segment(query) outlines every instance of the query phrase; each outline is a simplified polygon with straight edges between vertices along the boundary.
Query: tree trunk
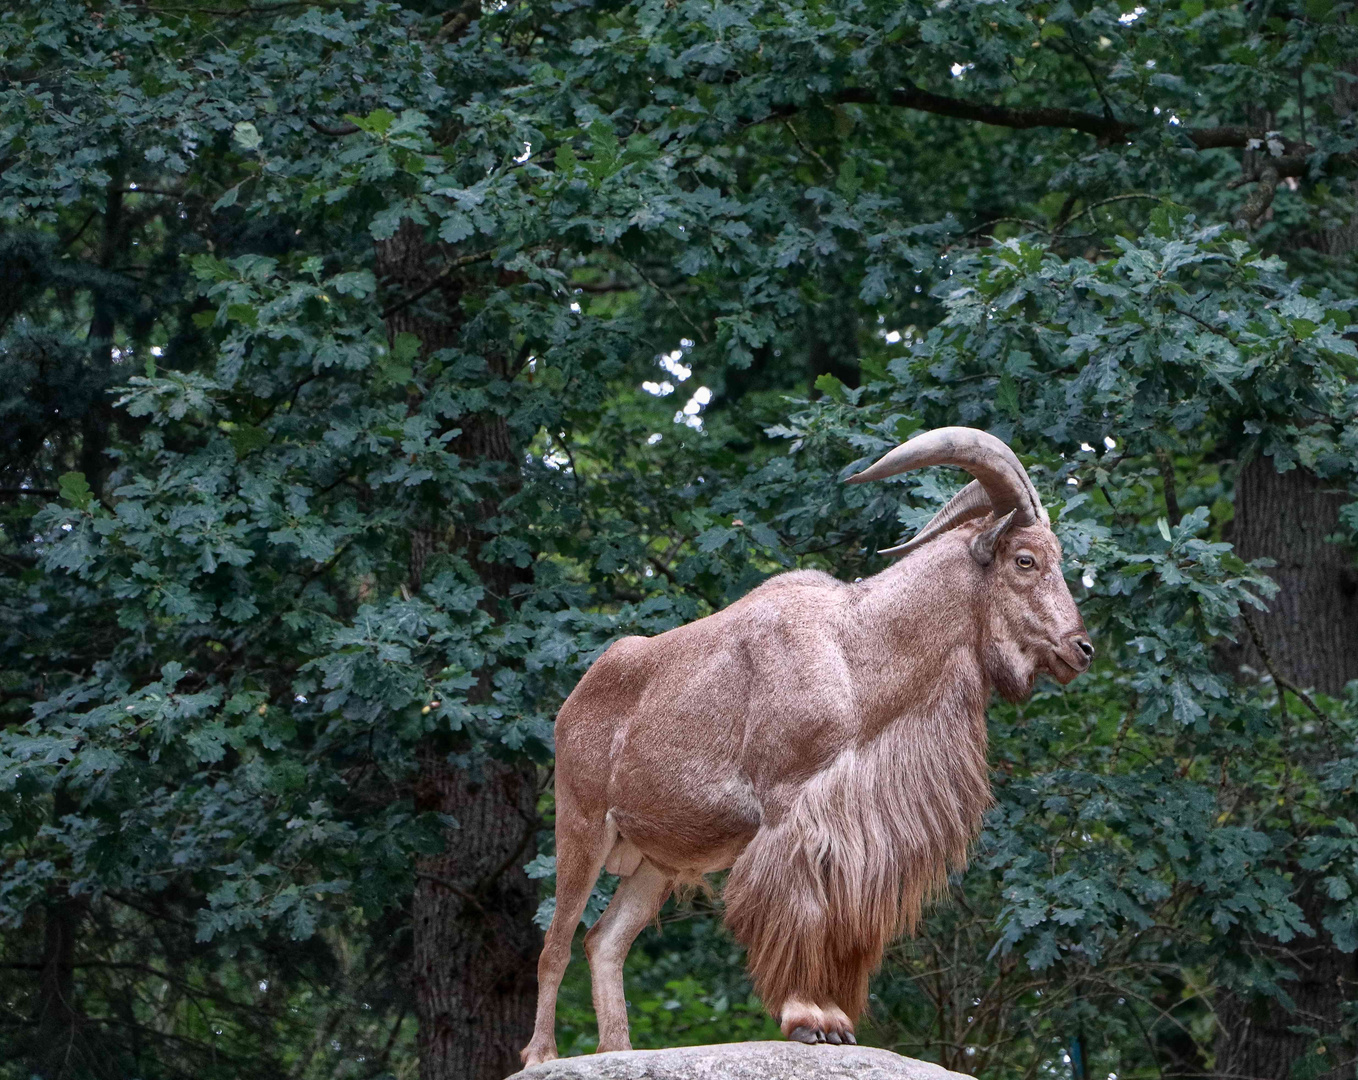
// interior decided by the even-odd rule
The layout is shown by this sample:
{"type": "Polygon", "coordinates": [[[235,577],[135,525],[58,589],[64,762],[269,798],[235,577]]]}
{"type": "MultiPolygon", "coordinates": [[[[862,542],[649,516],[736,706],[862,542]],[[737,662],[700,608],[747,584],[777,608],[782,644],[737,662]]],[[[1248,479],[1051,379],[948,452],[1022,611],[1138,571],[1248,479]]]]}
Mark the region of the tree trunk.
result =
{"type": "MultiPolygon", "coordinates": [[[[111,396],[106,393],[96,396],[81,421],[80,467],[95,494],[100,494],[111,463],[106,455],[114,405],[111,396]]],[[[112,382],[114,339],[116,328],[115,304],[104,282],[94,292],[92,317],[88,334],[91,366],[100,387],[112,382]]],[[[99,265],[107,273],[125,257],[127,235],[125,226],[124,195],[125,172],[120,159],[110,165],[111,178],[106,187],[106,200],[99,265]]]]}
{"type": "MultiPolygon", "coordinates": [[[[87,1062],[86,1027],[75,983],[76,944],[87,902],[84,897],[73,897],[64,883],[56,882],[48,890],[47,901],[43,908],[42,946],[31,1052],[25,1055],[32,1072],[46,1080],[81,1074],[87,1062]]],[[[65,815],[76,812],[76,802],[60,788],[54,798],[53,821],[58,824],[65,815]]]]}
{"type": "Polygon", "coordinates": [[[82,1018],[75,999],[74,970],[75,944],[78,927],[78,917],[74,900],[60,887],[50,891],[48,902],[43,911],[43,944],[40,965],[34,1038],[28,1064],[35,1074],[47,1080],[55,1080],[82,1063],[82,1018]]]}
{"type": "MultiPolygon", "coordinates": [[[[1263,675],[1271,673],[1302,687],[1334,694],[1358,674],[1358,582],[1351,551],[1324,539],[1338,530],[1338,512],[1348,499],[1334,486],[1299,468],[1279,475],[1269,459],[1257,458],[1242,470],[1236,484],[1232,539],[1239,555],[1247,561],[1267,556],[1278,564],[1268,572],[1281,587],[1267,614],[1252,614],[1253,633],[1244,634],[1234,658],[1263,675]]],[[[1326,905],[1314,877],[1296,870],[1294,897],[1317,936],[1298,939],[1286,947],[1288,962],[1299,978],[1285,985],[1297,1008],[1293,1013],[1268,998],[1223,994],[1217,1005],[1216,1074],[1222,1077],[1288,1080],[1294,1062],[1314,1049],[1316,1036],[1290,1030],[1301,1026],[1317,1029],[1328,1060],[1340,1066],[1348,1056],[1338,1038],[1345,1004],[1356,996],[1358,969],[1354,956],[1340,952],[1321,924],[1326,905]]],[[[1335,1079],[1351,1067],[1321,1074],[1335,1079]]]]}
{"type": "MultiPolygon", "coordinates": [[[[421,1080],[499,1080],[519,1067],[518,1051],[531,1038],[536,998],[535,966],[542,939],[532,922],[537,892],[522,870],[537,830],[537,771],[531,762],[484,761],[470,770],[450,764],[450,755],[461,749],[451,738],[434,736],[421,744],[415,795],[417,809],[450,815],[458,824],[445,830],[443,853],[418,859],[413,908],[413,978],[418,1019],[421,1080]]],[[[420,227],[406,221],[394,237],[377,245],[377,271],[391,298],[416,295],[446,264],[447,251],[425,239],[420,227]]],[[[425,355],[457,343],[461,322],[460,301],[466,282],[451,274],[420,301],[393,313],[387,320],[389,336],[408,331],[419,336],[425,355]]],[[[505,461],[513,478],[520,457],[502,417],[462,417],[462,433],[453,444],[461,457],[505,461]]],[[[480,575],[488,596],[484,606],[493,614],[501,613],[523,571],[479,559],[482,538],[473,523],[461,550],[480,575]]],[[[411,523],[408,586],[415,593],[423,582],[426,561],[438,548],[443,532],[431,509],[427,519],[411,523]]],[[[491,498],[475,509],[475,521],[485,522],[498,513],[499,499],[491,498]]],[[[489,695],[490,681],[485,672],[473,695],[489,695]]],[[[516,486],[511,478],[502,495],[516,486]]],[[[506,360],[491,358],[492,367],[506,360]]]]}
{"type": "Polygon", "coordinates": [[[429,745],[422,754],[418,806],[454,815],[460,827],[447,830],[443,854],[419,860],[413,905],[415,983],[419,1018],[420,1080],[499,1080],[520,1068],[518,1051],[531,1039],[536,992],[535,963],[542,941],[532,922],[536,894],[521,868],[536,832],[536,776],[531,768],[490,761],[474,774],[447,766],[446,754],[429,745]]]}
{"type": "MultiPolygon", "coordinates": [[[[1299,468],[1279,475],[1269,459],[1257,458],[1242,470],[1235,487],[1235,518],[1231,537],[1238,554],[1246,561],[1266,557],[1277,563],[1268,572],[1280,587],[1267,612],[1250,616],[1278,674],[1303,687],[1337,695],[1348,681],[1358,678],[1358,573],[1351,550],[1325,539],[1339,531],[1339,510],[1349,501],[1341,488],[1299,468]]],[[[1267,673],[1261,654],[1247,635],[1243,660],[1262,674],[1267,673]]]]}

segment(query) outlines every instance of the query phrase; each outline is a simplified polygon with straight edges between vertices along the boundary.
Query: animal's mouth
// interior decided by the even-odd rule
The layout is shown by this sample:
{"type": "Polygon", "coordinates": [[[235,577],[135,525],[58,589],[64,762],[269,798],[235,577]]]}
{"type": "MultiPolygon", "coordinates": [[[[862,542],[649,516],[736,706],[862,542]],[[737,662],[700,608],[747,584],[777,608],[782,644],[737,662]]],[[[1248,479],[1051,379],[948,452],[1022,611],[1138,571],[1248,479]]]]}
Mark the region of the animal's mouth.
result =
{"type": "MultiPolygon", "coordinates": [[[[1065,686],[1090,667],[1092,648],[1087,653],[1078,642],[1065,642],[1062,646],[1055,646],[1051,648],[1046,666],[1048,673],[1060,683],[1065,686]]],[[[1079,640],[1087,643],[1087,638],[1079,640]]]]}
{"type": "Polygon", "coordinates": [[[1077,669],[1054,652],[1047,663],[1047,672],[1062,685],[1067,685],[1077,677],[1084,669],[1077,669]]]}

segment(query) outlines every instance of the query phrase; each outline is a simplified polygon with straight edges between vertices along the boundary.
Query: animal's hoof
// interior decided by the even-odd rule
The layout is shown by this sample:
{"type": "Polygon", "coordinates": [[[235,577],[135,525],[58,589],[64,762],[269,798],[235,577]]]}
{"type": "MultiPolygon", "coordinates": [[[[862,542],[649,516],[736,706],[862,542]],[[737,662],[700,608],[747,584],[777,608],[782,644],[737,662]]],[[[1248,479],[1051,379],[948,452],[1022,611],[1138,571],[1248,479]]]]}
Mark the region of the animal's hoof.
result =
{"type": "Polygon", "coordinates": [[[797,1026],[790,1031],[788,1036],[790,1040],[812,1045],[824,1041],[824,1034],[819,1030],[804,1026],[797,1026]]]}
{"type": "Polygon", "coordinates": [[[555,1043],[543,1044],[532,1042],[520,1052],[520,1059],[526,1067],[557,1059],[557,1049],[555,1043]]]}
{"type": "Polygon", "coordinates": [[[840,1034],[834,1030],[826,1031],[825,1038],[825,1042],[836,1045],[841,1045],[842,1041],[840,1034]]]}

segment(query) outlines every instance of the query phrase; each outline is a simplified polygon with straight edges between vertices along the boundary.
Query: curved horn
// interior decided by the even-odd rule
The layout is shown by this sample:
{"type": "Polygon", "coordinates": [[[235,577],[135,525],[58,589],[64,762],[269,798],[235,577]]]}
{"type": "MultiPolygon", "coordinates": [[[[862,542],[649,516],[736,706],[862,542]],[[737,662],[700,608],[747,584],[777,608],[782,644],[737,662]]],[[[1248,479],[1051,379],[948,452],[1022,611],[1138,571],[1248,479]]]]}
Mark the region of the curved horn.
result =
{"type": "Polygon", "coordinates": [[[926,543],[942,533],[974,518],[984,516],[992,511],[991,501],[979,481],[973,480],[963,488],[908,542],[878,551],[880,555],[903,555],[926,543]]]}
{"type": "Polygon", "coordinates": [[[975,477],[988,498],[994,513],[999,517],[1016,510],[1014,524],[1021,526],[1048,521],[1048,516],[1026,471],[1012,450],[998,438],[982,430],[965,427],[944,427],[919,434],[889,452],[871,466],[846,481],[852,483],[881,479],[906,471],[932,465],[951,465],[963,468],[975,477]]]}

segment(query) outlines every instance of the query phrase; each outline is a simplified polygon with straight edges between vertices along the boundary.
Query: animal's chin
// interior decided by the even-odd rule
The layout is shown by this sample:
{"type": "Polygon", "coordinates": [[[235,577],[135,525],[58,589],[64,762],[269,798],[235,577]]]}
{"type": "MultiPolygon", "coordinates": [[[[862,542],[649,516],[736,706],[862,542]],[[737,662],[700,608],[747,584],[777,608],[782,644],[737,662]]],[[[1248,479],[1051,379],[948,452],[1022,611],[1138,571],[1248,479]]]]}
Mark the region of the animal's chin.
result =
{"type": "Polygon", "coordinates": [[[1031,696],[1036,678],[1036,671],[1030,671],[1026,675],[1007,670],[992,679],[996,690],[1005,701],[1016,704],[1026,700],[1031,696]]]}
{"type": "Polygon", "coordinates": [[[987,648],[985,654],[985,665],[992,685],[998,694],[1008,703],[1019,703],[1030,697],[1033,691],[1037,670],[1033,658],[1015,646],[992,643],[987,648]]]}

